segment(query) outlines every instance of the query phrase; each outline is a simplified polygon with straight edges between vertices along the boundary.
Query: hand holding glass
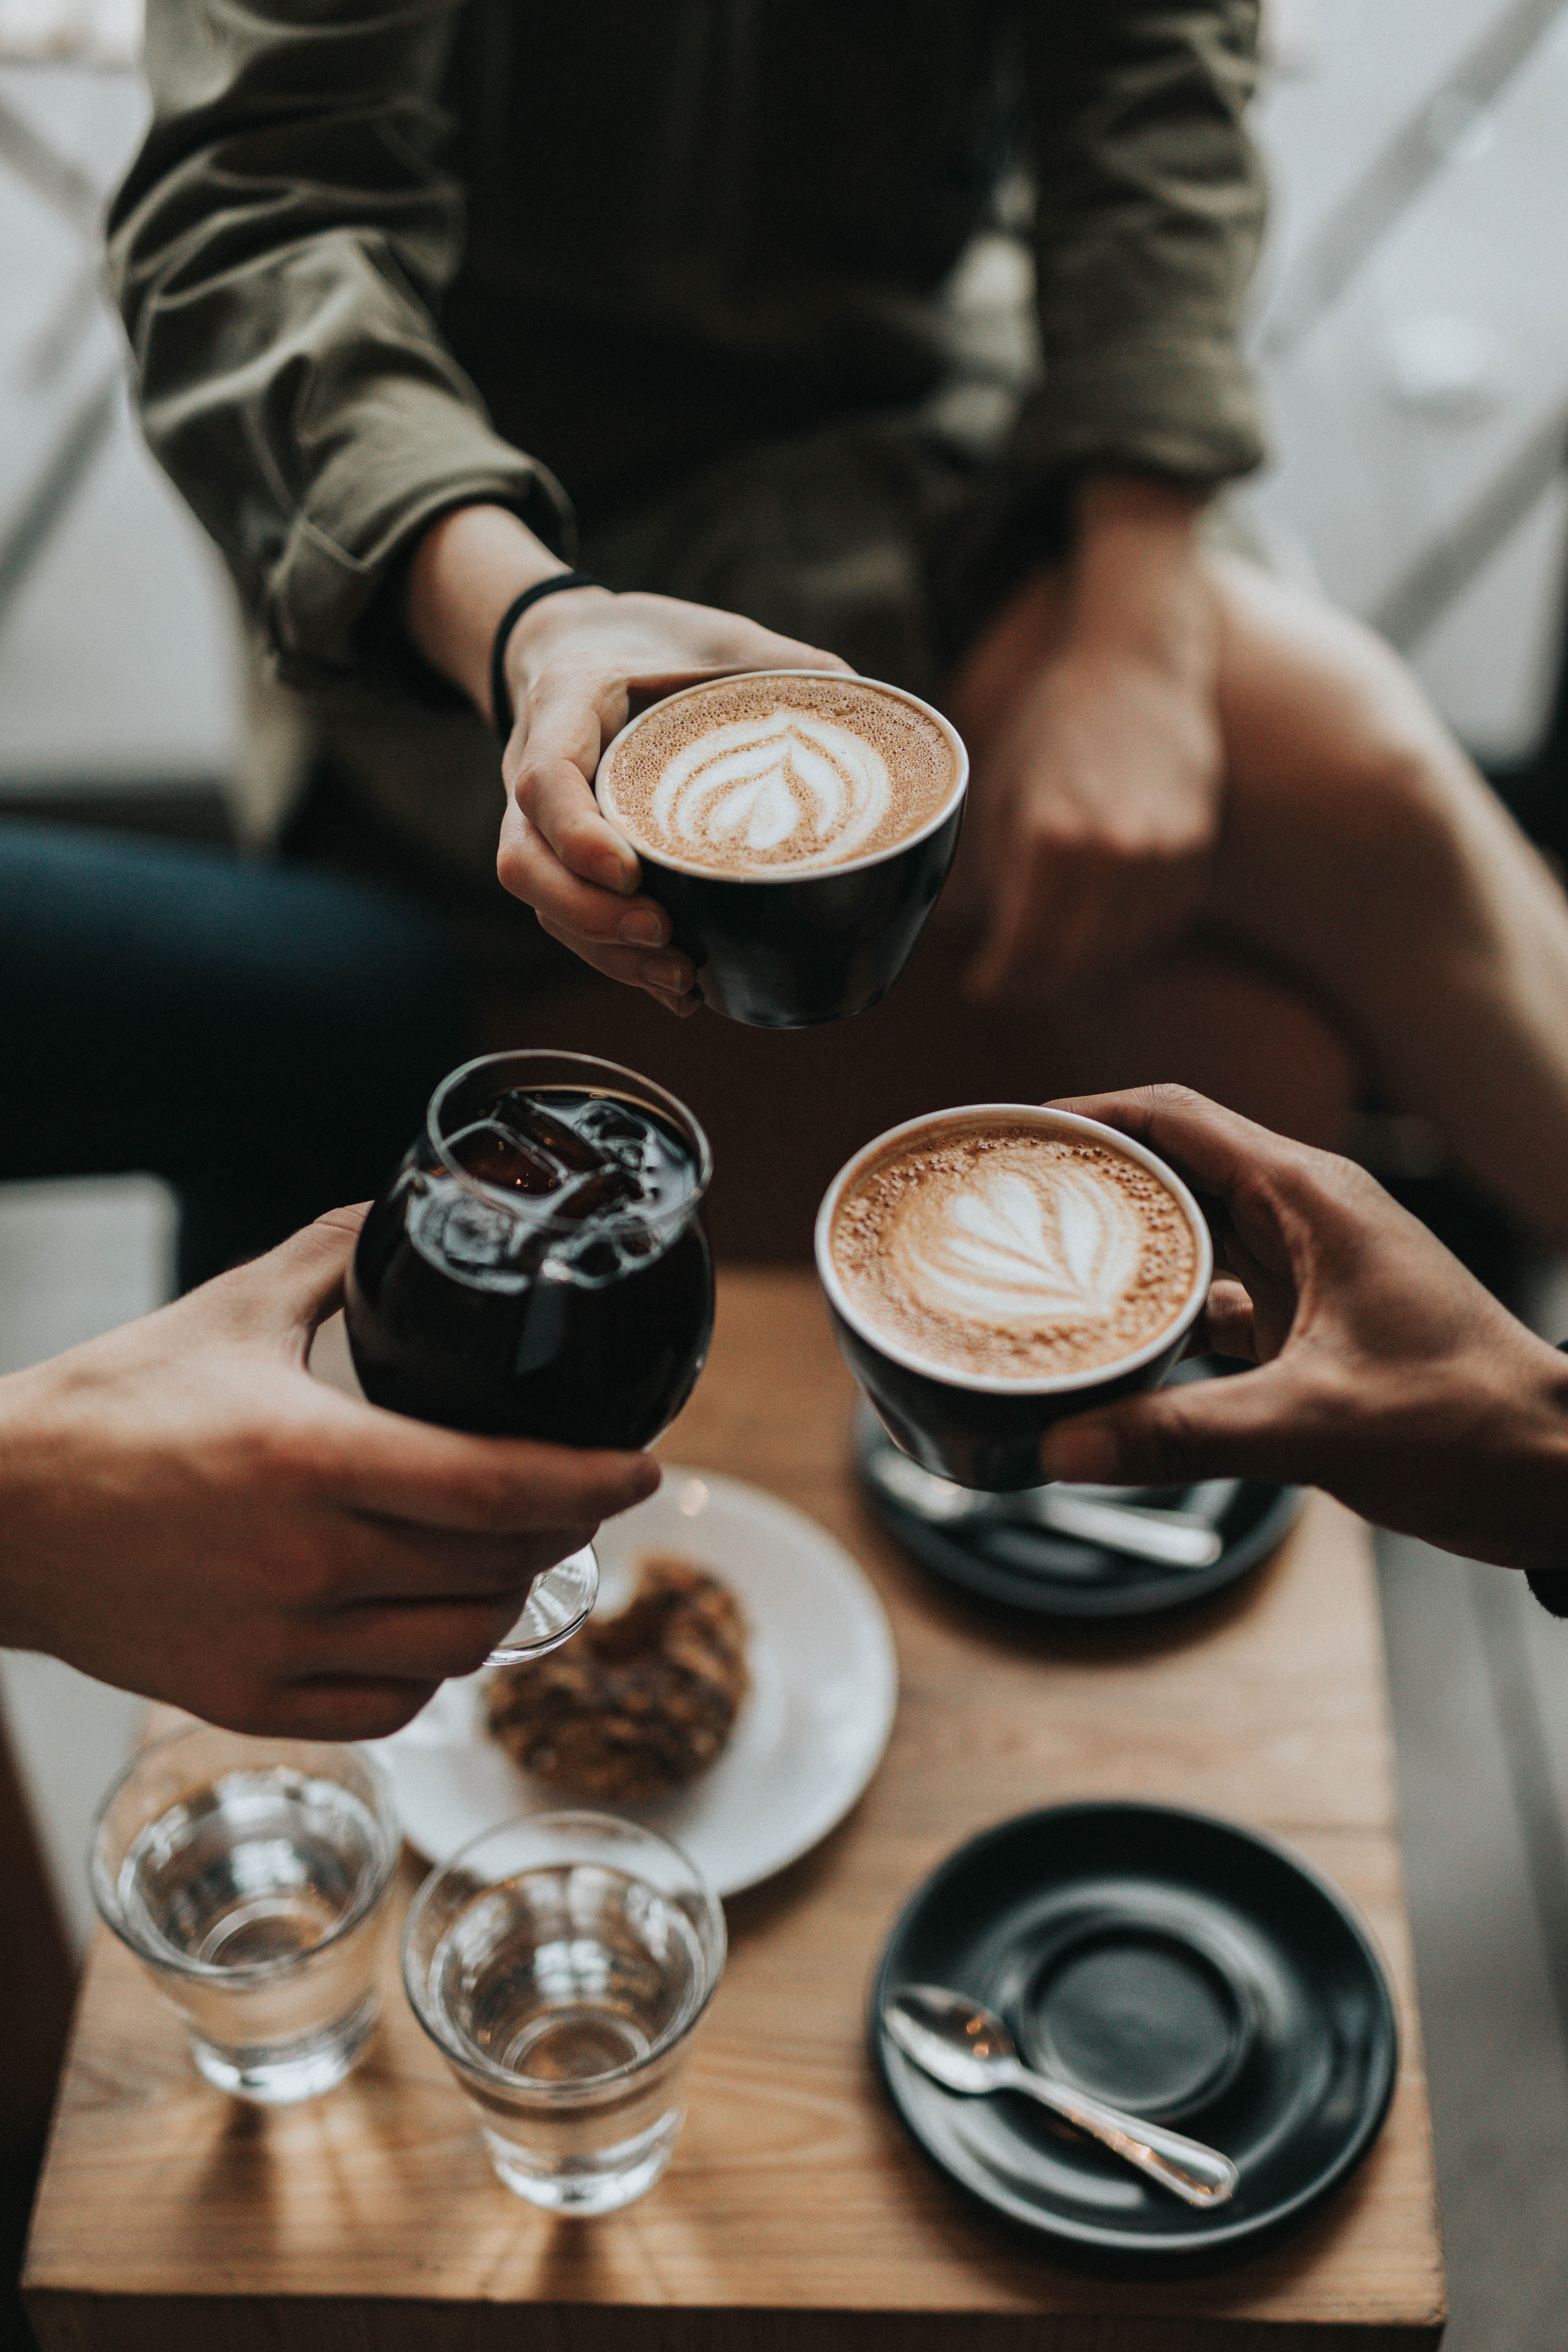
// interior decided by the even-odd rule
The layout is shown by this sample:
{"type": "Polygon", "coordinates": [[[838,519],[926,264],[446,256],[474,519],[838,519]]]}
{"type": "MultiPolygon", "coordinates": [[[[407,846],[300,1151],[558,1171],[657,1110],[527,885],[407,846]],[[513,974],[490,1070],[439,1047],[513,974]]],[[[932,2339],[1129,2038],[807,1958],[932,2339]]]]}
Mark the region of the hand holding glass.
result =
{"type": "MultiPolygon", "coordinates": [[[[596,1447],[639,1448],[656,1437],[685,1402],[706,1355],[713,1318],[712,1266],[700,1209],[712,1167],[707,1139],[689,1111],[661,1088],[613,1064],[577,1055],[528,1051],[489,1055],[452,1073],[432,1096],[426,1128],[363,1225],[349,1277],[346,1322],[355,1370],[372,1402],[448,1427],[596,1447]]],[[[565,1640],[588,1615],[598,1586],[594,1555],[587,1548],[536,1579],[522,1617],[496,1656],[536,1655],[565,1640]]]]}

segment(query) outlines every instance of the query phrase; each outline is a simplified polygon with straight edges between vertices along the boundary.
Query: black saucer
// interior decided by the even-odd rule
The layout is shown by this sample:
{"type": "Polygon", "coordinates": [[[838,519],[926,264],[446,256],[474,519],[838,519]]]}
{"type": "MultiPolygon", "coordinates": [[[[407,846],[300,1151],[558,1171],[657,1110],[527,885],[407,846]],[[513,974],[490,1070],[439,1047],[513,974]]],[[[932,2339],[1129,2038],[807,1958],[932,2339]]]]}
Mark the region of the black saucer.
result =
{"type": "MultiPolygon", "coordinates": [[[[1045,1617],[1079,1619],[1135,1617],[1180,1608],[1205,1598],[1248,1574],[1276,1549],[1302,1507],[1300,1490],[1252,1480],[1238,1480],[1214,1521],[1224,1546],[1215,1563],[1202,1570],[1178,1569],[1130,1558],[1090,1542],[1033,1526],[999,1521],[966,1529],[945,1528],[892,1500],[865,1473],[873,1451],[892,1444],[862,1398],[857,1414],[854,1445],[864,1487],[877,1511],[905,1548],[938,1576],[975,1596],[1045,1617]]],[[[1142,1507],[1190,1508],[1196,1489],[1178,1486],[1128,1495],[1142,1507]]],[[[1226,1375],[1214,1358],[1194,1358],[1176,1368],[1172,1384],[1226,1375]]]]}
{"type": "Polygon", "coordinates": [[[1100,1803],[1057,1807],[1011,1820],[971,1841],[924,1882],[893,1928],[872,1990],[869,2027],[873,2053],[901,2118],[939,2167],[999,2212],[1083,2254],[1141,2263],[1214,2258],[1280,2230],[1328,2195],[1366,2154],[1386,2115],[1396,2072],[1398,2029],[1377,1953],[1345,1898],[1307,1864],[1264,1836],[1210,1816],[1142,1804],[1100,1803]],[[880,2021],[887,1999],[915,1983],[939,1984],[975,1998],[1005,2018],[1025,2059],[1130,2112],[1169,2123],[1229,2155],[1242,2174],[1235,2199],[1211,2211],[1193,2210],[1021,2095],[962,2096],[943,2089],[897,2050],[880,2021]]]}

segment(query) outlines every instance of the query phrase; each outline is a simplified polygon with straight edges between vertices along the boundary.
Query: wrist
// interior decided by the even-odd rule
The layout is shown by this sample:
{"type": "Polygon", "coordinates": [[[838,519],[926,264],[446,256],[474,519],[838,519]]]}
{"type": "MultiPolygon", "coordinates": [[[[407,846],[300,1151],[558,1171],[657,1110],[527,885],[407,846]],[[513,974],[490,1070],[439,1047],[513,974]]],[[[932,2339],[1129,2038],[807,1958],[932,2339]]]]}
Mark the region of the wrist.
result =
{"type": "Polygon", "coordinates": [[[559,653],[590,614],[596,614],[614,599],[614,591],[587,575],[558,572],[551,577],[574,578],[574,587],[543,594],[527,607],[508,631],[503,656],[505,683],[514,706],[519,704],[545,665],[559,653]]]}
{"type": "Polygon", "coordinates": [[[1152,478],[1106,476],[1086,478],[1075,492],[1075,541],[1068,567],[1068,641],[1077,649],[1120,660],[1134,660],[1204,684],[1212,678],[1217,657],[1217,628],[1213,604],[1199,562],[1198,529],[1204,500],[1197,492],[1152,478]]]}
{"type": "Polygon", "coordinates": [[[1561,1501],[1556,1521],[1562,1532],[1560,1544],[1546,1549],[1546,1555],[1525,1562],[1527,1580],[1535,1598],[1552,1615],[1568,1618],[1568,1340],[1551,1351],[1552,1361],[1542,1369],[1544,1393],[1542,1402],[1542,1439],[1539,1451],[1547,1457],[1546,1475],[1550,1478],[1554,1471],[1561,1501]]]}
{"type": "Polygon", "coordinates": [[[458,509],[440,516],[423,535],[410,562],[405,592],[405,623],[409,635],[426,660],[468,695],[483,715],[489,716],[490,661],[497,627],[509,604],[522,592],[569,568],[508,509],[478,504],[458,509]]]}
{"type": "Polygon", "coordinates": [[[41,1652],[50,1651],[49,1633],[37,1604],[35,1522],[40,1465],[47,1478],[55,1468],[47,1412],[41,1420],[36,1406],[39,1375],[47,1371],[47,1366],[31,1368],[0,1379],[0,1522],[6,1533],[0,1549],[0,1647],[41,1652]]]}
{"type": "Polygon", "coordinates": [[[1192,541],[1207,501],[1207,493],[1192,486],[1150,475],[1087,473],[1077,481],[1072,493],[1071,514],[1076,542],[1130,530],[1192,541]]]}

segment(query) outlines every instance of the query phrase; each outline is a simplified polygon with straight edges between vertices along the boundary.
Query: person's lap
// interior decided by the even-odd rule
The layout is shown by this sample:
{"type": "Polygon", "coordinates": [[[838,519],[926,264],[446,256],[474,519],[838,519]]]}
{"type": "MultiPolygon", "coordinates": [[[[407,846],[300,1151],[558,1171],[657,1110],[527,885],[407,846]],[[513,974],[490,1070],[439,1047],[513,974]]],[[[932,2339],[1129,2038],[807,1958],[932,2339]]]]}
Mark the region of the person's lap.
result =
{"type": "MultiPolygon", "coordinates": [[[[729,609],[839,652],[863,670],[926,695],[946,708],[983,759],[987,714],[1052,647],[1062,623],[1061,515],[1013,494],[998,470],[972,466],[921,436],[907,418],[864,419],[776,447],[737,453],[630,516],[586,532],[582,560],[616,586],[637,584],[729,609]]],[[[1318,1141],[1337,1141],[1360,1085],[1355,1060],[1336,1024],[1299,982],[1232,941],[1196,941],[1148,970],[1111,973],[1053,1004],[1030,1007],[1032,1081],[1046,1092],[1179,1077],[1274,1125],[1318,1141]]],[[[979,883],[963,854],[937,919],[947,936],[921,945],[921,968],[942,956],[955,1000],[964,957],[965,902],[979,883]]],[[[980,1034],[1000,1016],[953,1000],[950,1020],[980,1034]]]]}
{"type": "MultiPolygon", "coordinates": [[[[1568,929],[1550,885],[1394,657],[1356,625],[1231,557],[1210,562],[1224,622],[1221,701],[1229,764],[1225,818],[1201,930],[1142,970],[1099,973],[1092,986],[1037,1007],[1043,1084],[1121,1085],[1177,1076],[1268,1124],[1330,1143],[1369,1083],[1398,1101],[1433,1028],[1433,983],[1457,974],[1492,1001],[1459,1054],[1516,1063],[1510,1084],[1563,1098],[1542,1126],[1542,1160],[1568,1120],[1568,1081],[1542,1035],[1518,1045],[1518,991],[1555,1005],[1557,935],[1568,954],[1568,929]],[[1499,958],[1500,915],[1521,902],[1528,909],[1534,963],[1517,976],[1499,958]]],[[[938,441],[910,415],[846,418],[785,442],[742,448],[584,527],[578,560],[614,587],[640,587],[724,608],[839,653],[859,668],[944,703],[976,751],[976,793],[984,791],[987,720],[1032,667],[1048,659],[1062,621],[1061,509],[938,441]]],[[[400,742],[393,718],[358,742],[360,784],[399,823],[422,829],[492,889],[497,768],[493,741],[473,714],[429,715],[400,742]]],[[[943,902],[942,919],[959,923],[975,881],[972,845],[943,902]]]]}

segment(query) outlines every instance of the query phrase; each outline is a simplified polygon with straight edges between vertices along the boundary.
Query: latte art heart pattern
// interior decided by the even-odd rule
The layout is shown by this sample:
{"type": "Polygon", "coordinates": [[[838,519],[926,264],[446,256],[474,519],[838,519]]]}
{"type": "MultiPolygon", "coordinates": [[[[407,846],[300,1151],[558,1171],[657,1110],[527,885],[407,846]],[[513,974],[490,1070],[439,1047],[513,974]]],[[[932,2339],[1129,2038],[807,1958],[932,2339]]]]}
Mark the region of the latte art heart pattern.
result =
{"type": "Polygon", "coordinates": [[[1095,1141],[1000,1106],[994,1111],[951,1112],[902,1133],[848,1184],[834,1213],[829,1246],[834,1273],[873,1338],[910,1350],[918,1365],[1028,1386],[1119,1361],[1158,1337],[1192,1303],[1201,1249],[1184,1210],[1161,1177],[1111,1143],[1095,1141]]]}
{"type": "Polygon", "coordinates": [[[962,1315],[993,1323],[1059,1318],[1082,1322],[1112,1313],[1137,1281],[1143,1252],[1144,1227],[1130,1199],[1071,1164],[1054,1169],[1048,1189],[1017,1170],[977,1168],[973,1187],[930,1197],[905,1221],[910,1277],[928,1297],[962,1315]]]}
{"type": "Polygon", "coordinates": [[[795,866],[823,856],[837,864],[858,854],[888,818],[893,794],[887,764],[871,743],[850,729],[798,709],[780,708],[759,719],[748,719],[713,729],[672,756],[651,797],[655,829],[678,850],[689,854],[738,853],[747,863],[782,854],[795,866]]]}

